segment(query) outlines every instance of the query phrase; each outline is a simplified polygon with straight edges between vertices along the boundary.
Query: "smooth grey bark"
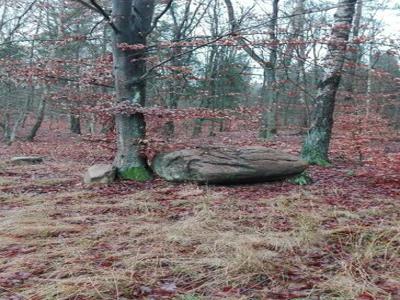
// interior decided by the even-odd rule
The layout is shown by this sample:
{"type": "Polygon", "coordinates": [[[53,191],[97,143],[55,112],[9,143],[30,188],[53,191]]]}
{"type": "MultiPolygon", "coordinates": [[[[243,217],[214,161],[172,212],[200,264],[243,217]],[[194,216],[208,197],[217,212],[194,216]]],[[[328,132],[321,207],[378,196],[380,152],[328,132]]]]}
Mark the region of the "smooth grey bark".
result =
{"type": "Polygon", "coordinates": [[[343,67],[346,55],[347,46],[352,26],[352,22],[355,11],[356,0],[339,0],[337,10],[334,16],[334,22],[330,38],[328,42],[328,50],[325,59],[325,73],[318,87],[316,102],[316,107],[313,113],[312,123],[304,142],[302,149],[302,157],[310,163],[324,165],[328,163],[328,152],[331,138],[333,123],[333,117],[336,95],[341,79],[343,67]]]}
{"type": "MultiPolygon", "coordinates": [[[[146,45],[146,38],[150,30],[154,11],[155,0],[112,0],[113,41],[113,52],[114,72],[117,104],[128,104],[134,106],[145,106],[146,92],[145,79],[141,77],[144,76],[146,72],[145,52],[142,48],[136,49],[129,48],[125,49],[121,48],[120,44],[135,45],[146,45]]],[[[117,153],[113,164],[118,168],[118,173],[121,178],[142,181],[150,179],[151,175],[145,158],[140,154],[140,143],[145,135],[145,122],[144,115],[140,113],[118,113],[115,118],[115,122],[117,134],[117,153]]]]}

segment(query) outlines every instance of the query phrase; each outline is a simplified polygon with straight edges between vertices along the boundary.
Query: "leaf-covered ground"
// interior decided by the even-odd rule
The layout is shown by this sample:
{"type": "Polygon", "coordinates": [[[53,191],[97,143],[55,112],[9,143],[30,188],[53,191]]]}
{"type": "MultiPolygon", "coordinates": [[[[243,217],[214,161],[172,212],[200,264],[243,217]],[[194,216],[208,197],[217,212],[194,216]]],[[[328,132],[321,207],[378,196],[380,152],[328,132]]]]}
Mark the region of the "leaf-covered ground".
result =
{"type": "MultiPolygon", "coordinates": [[[[396,180],[385,180],[385,174],[379,166],[360,166],[336,153],[331,168],[311,167],[309,173],[315,182],[310,186],[298,186],[283,182],[228,187],[216,186],[174,185],[158,179],[147,183],[120,182],[109,186],[84,186],[81,182],[81,174],[91,163],[110,160],[112,155],[99,143],[55,133],[34,143],[17,143],[10,147],[0,146],[1,163],[0,168],[0,299],[259,299],[400,299],[400,188],[396,180]],[[19,154],[45,155],[45,164],[30,166],[14,166],[4,163],[9,157],[19,154]]],[[[293,152],[297,150],[289,137],[273,142],[273,146],[293,152]]]]}

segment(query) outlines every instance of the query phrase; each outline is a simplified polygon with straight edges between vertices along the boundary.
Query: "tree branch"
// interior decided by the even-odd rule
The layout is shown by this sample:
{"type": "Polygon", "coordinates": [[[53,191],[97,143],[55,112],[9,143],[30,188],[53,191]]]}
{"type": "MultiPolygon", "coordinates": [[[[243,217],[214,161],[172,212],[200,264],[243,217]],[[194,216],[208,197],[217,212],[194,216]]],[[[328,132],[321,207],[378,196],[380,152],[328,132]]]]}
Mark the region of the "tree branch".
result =
{"type": "Polygon", "coordinates": [[[98,12],[98,10],[97,9],[86,2],[82,0],[74,0],[77,2],[81,4],[87,8],[96,12],[98,12]]]}
{"type": "Polygon", "coordinates": [[[215,43],[216,42],[226,37],[231,35],[233,33],[229,33],[220,36],[212,40],[201,45],[195,47],[187,51],[181,53],[177,55],[172,56],[169,58],[153,66],[143,75],[137,80],[134,80],[138,82],[145,80],[148,77],[151,72],[160,67],[164,65],[174,59],[191,53],[197,50],[205,47],[215,43]]]}
{"type": "Polygon", "coordinates": [[[118,28],[114,25],[110,16],[95,0],[90,0],[90,4],[82,0],[74,0],[77,2],[81,4],[87,8],[100,14],[106,19],[108,23],[117,34],[119,32],[118,28]]]}
{"type": "Polygon", "coordinates": [[[151,33],[156,27],[158,23],[158,21],[163,17],[161,16],[165,15],[170,8],[174,0],[169,0],[169,1],[163,11],[157,16],[155,18],[151,27],[147,33],[146,33],[147,35],[151,33]]]}
{"type": "Polygon", "coordinates": [[[225,2],[228,12],[229,24],[230,22],[232,32],[234,37],[238,40],[239,44],[242,46],[244,51],[255,61],[262,67],[265,68],[269,68],[273,67],[271,62],[264,59],[253,50],[248,44],[245,38],[237,34],[240,30],[240,29],[236,20],[233,7],[231,0],[225,0],[225,2]]]}

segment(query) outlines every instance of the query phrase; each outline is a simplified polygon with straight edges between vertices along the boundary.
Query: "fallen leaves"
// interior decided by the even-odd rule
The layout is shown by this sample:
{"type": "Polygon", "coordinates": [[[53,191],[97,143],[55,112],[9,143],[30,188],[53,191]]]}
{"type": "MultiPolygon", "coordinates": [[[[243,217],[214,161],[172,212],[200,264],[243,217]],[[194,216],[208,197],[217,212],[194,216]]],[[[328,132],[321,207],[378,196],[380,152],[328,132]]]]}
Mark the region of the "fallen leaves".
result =
{"type": "MultiPolygon", "coordinates": [[[[380,299],[386,296],[398,297],[400,288],[396,271],[400,268],[398,232],[398,205],[399,187],[391,175],[397,163],[398,153],[386,150],[385,162],[374,156],[363,165],[354,164],[343,148],[333,148],[334,163],[328,169],[312,165],[309,172],[314,181],[312,185],[300,187],[284,181],[252,185],[218,186],[175,185],[157,179],[144,183],[120,182],[107,186],[86,187],[80,184],[82,171],[94,161],[110,161],[112,147],[107,150],[99,145],[111,143],[111,139],[98,139],[94,148],[91,139],[70,139],[62,134],[48,136],[46,140],[36,143],[16,143],[9,148],[0,148],[0,156],[9,157],[14,153],[43,155],[51,158],[42,166],[20,167],[1,166],[0,203],[0,288],[7,289],[7,299],[19,299],[18,293],[34,299],[65,297],[72,299],[98,299],[101,295],[106,298],[171,299],[186,295],[196,298],[248,298],[260,296],[269,299],[295,299],[311,295],[331,297],[341,295],[346,299],[380,299]],[[47,294],[52,290],[57,290],[59,294],[47,294]],[[385,178],[385,169],[391,172],[385,178]]],[[[256,142],[256,136],[245,132],[234,132],[209,139],[204,137],[190,141],[190,145],[224,142],[238,144],[256,142]]],[[[283,135],[274,140],[257,142],[275,148],[285,148],[288,152],[297,153],[301,139],[294,135],[283,135]]],[[[385,149],[384,144],[371,145],[372,149],[385,149]]],[[[189,144],[182,141],[181,148],[189,144]]]]}

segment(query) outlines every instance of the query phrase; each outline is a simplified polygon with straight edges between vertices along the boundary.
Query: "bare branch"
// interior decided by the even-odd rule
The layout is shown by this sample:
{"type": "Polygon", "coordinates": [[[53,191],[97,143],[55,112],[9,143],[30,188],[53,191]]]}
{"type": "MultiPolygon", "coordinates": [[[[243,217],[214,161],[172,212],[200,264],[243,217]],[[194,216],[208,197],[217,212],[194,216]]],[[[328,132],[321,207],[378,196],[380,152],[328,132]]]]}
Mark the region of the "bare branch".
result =
{"type": "Polygon", "coordinates": [[[269,68],[272,66],[271,62],[266,60],[259,55],[249,46],[247,41],[244,37],[240,36],[238,36],[238,31],[239,33],[240,29],[236,20],[233,7],[231,0],[225,0],[225,2],[228,12],[228,16],[233,36],[235,37],[243,48],[244,51],[255,61],[262,67],[265,68],[269,68]]]}
{"type": "Polygon", "coordinates": [[[13,29],[11,31],[8,36],[9,39],[11,39],[14,33],[21,27],[23,18],[26,16],[26,15],[32,8],[36,3],[39,0],[34,0],[26,9],[21,15],[17,17],[17,23],[13,29]]]}
{"type": "Polygon", "coordinates": [[[98,12],[98,10],[94,7],[86,2],[82,0],[74,0],[77,2],[81,4],[87,8],[96,12],[98,12]]]}
{"type": "Polygon", "coordinates": [[[98,13],[102,15],[115,32],[119,32],[118,28],[114,25],[110,16],[95,0],[90,0],[90,4],[82,0],[74,0],[77,2],[81,4],[87,8],[98,13]]]}
{"type": "Polygon", "coordinates": [[[197,50],[205,47],[215,43],[220,40],[226,37],[231,35],[231,32],[227,34],[221,35],[218,37],[212,40],[201,45],[195,47],[187,51],[181,53],[177,55],[174,55],[163,61],[153,66],[142,76],[136,81],[140,81],[139,82],[144,80],[148,77],[151,72],[160,67],[166,64],[172,60],[186,55],[191,53],[197,50]]]}
{"type": "Polygon", "coordinates": [[[167,13],[171,6],[174,0],[169,0],[169,1],[166,6],[161,13],[157,16],[155,18],[151,27],[147,33],[148,34],[149,34],[155,29],[157,25],[159,20],[167,13]]]}

